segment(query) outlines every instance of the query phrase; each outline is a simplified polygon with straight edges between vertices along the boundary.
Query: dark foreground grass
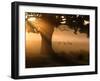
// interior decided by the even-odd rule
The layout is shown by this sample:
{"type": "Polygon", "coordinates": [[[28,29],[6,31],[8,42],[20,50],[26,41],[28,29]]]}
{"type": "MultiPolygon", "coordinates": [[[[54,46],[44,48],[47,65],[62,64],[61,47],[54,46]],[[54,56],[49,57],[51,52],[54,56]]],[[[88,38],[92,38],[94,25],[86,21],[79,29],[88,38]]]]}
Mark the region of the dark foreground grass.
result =
{"type": "Polygon", "coordinates": [[[83,51],[80,50],[80,52],[74,53],[72,52],[68,53],[62,52],[58,54],[54,54],[56,55],[56,58],[53,56],[49,54],[37,57],[26,57],[26,68],[30,68],[41,67],[49,67],[64,66],[74,66],[85,65],[89,65],[89,52],[83,51]]]}

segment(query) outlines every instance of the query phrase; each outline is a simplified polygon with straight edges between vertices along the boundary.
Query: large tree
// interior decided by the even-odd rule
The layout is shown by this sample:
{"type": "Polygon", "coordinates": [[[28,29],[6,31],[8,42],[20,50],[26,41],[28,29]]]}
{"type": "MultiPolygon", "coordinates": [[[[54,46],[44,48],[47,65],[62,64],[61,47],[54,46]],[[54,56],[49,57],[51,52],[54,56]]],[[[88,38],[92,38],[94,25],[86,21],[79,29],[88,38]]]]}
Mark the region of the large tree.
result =
{"type": "Polygon", "coordinates": [[[58,57],[54,51],[53,52],[52,45],[52,36],[54,31],[54,27],[55,27],[57,23],[56,22],[56,18],[53,14],[53,16],[49,14],[42,14],[42,17],[35,17],[36,19],[32,22],[28,21],[28,17],[26,20],[26,27],[28,27],[28,32],[33,32],[37,31],[35,32],[40,33],[42,39],[41,43],[42,41],[41,48],[41,54],[48,55],[54,58],[58,58],[58,57]]]}

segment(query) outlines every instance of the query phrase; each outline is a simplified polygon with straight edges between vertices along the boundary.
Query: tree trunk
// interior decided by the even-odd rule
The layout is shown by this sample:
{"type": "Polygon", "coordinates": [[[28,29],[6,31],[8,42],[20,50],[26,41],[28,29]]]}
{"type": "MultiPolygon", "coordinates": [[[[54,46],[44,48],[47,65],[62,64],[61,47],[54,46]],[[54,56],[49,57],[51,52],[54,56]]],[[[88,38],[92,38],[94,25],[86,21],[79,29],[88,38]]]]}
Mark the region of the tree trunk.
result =
{"type": "Polygon", "coordinates": [[[47,55],[46,54],[48,55],[54,53],[53,49],[52,48],[52,35],[53,34],[49,35],[49,39],[47,38],[42,34],[41,35],[42,39],[41,50],[41,54],[47,55]]]}
{"type": "Polygon", "coordinates": [[[52,47],[52,37],[54,30],[54,28],[55,26],[53,22],[52,24],[53,20],[52,22],[49,18],[45,17],[47,18],[38,18],[34,21],[36,22],[30,23],[28,23],[30,27],[31,28],[27,31],[32,32],[33,31],[34,33],[34,28],[36,28],[39,32],[41,36],[41,48],[40,53],[43,60],[47,61],[47,63],[52,62],[50,63],[54,62],[59,61],[60,58],[59,57],[54,51],[52,47]]]}

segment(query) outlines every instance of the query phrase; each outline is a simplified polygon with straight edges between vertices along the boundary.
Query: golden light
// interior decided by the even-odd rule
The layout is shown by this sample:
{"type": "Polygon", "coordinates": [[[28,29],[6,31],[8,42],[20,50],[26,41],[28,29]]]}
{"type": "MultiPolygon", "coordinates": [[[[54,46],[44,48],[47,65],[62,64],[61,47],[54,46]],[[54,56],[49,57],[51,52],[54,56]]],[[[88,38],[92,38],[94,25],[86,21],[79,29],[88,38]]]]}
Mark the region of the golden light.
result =
{"type": "Polygon", "coordinates": [[[64,16],[61,16],[61,18],[64,18],[64,16]]]}
{"type": "Polygon", "coordinates": [[[83,24],[85,25],[89,24],[89,21],[86,20],[85,19],[83,24]]]}
{"type": "Polygon", "coordinates": [[[67,23],[65,22],[67,21],[63,21],[59,23],[64,24],[67,23]]]}
{"type": "Polygon", "coordinates": [[[65,18],[61,19],[64,21],[67,19],[65,18]]]}
{"type": "Polygon", "coordinates": [[[25,18],[26,19],[29,17],[26,15],[25,18]]]}
{"type": "Polygon", "coordinates": [[[27,20],[32,22],[36,21],[36,18],[35,17],[31,17],[27,20]]]}

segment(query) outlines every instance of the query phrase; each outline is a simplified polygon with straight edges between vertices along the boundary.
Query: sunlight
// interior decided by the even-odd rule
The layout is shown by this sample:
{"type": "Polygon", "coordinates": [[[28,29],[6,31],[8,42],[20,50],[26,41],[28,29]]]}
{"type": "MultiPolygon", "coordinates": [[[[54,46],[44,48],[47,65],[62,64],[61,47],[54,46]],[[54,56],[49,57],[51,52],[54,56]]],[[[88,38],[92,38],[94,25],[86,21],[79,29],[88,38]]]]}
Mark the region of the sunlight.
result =
{"type": "Polygon", "coordinates": [[[32,22],[36,21],[36,18],[34,17],[30,17],[28,20],[32,22]]]}
{"type": "Polygon", "coordinates": [[[89,23],[89,21],[85,20],[84,21],[84,25],[90,24],[89,23]]]}

